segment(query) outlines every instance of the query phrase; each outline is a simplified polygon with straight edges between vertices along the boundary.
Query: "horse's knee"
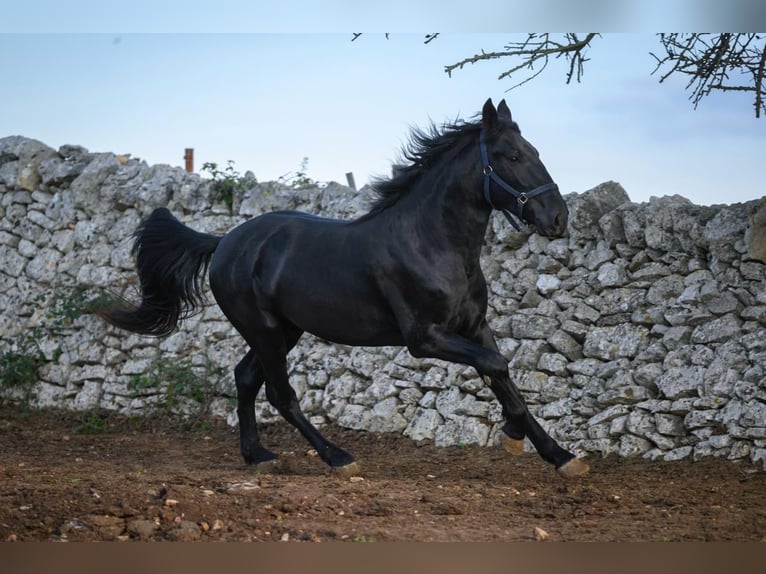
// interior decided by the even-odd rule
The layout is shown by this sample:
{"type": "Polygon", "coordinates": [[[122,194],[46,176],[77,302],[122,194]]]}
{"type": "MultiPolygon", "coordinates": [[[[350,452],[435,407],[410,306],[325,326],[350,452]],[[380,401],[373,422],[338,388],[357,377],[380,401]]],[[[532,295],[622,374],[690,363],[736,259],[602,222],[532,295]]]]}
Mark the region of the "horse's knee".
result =
{"type": "Polygon", "coordinates": [[[493,378],[501,379],[508,377],[508,365],[504,357],[498,353],[492,353],[485,362],[485,367],[487,370],[487,375],[493,378]]]}

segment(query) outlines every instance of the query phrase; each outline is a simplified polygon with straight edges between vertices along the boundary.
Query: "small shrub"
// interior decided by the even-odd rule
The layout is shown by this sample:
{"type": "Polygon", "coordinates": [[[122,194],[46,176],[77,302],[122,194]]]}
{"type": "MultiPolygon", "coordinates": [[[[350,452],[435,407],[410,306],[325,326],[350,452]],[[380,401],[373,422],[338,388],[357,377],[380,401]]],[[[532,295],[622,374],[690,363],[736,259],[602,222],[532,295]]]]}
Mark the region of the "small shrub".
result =
{"type": "Polygon", "coordinates": [[[3,387],[11,389],[29,389],[37,380],[37,375],[39,367],[45,362],[45,356],[39,348],[35,349],[28,348],[21,351],[9,351],[0,356],[0,383],[3,387]]]}
{"type": "Polygon", "coordinates": [[[205,365],[203,374],[198,374],[199,369],[195,369],[189,360],[183,359],[178,361],[157,360],[153,362],[146,373],[133,376],[128,386],[135,391],[137,396],[144,391],[153,390],[158,399],[155,405],[155,409],[169,413],[174,413],[185,399],[198,404],[198,415],[206,412],[213,395],[213,387],[209,380],[221,375],[221,369],[213,367],[212,362],[208,360],[205,365]]]}
{"type": "Polygon", "coordinates": [[[76,434],[91,435],[102,434],[107,431],[107,421],[97,412],[87,412],[82,415],[75,429],[76,434]]]}
{"type": "Polygon", "coordinates": [[[4,395],[21,393],[21,401],[28,407],[35,398],[33,389],[38,379],[39,368],[47,361],[40,345],[42,327],[37,327],[21,335],[16,341],[15,348],[0,355],[0,392],[4,395]]]}
{"type": "Polygon", "coordinates": [[[201,170],[210,173],[212,180],[212,185],[218,199],[222,200],[231,211],[235,195],[245,190],[249,185],[253,185],[257,182],[254,178],[241,176],[239,172],[234,168],[234,162],[231,160],[227,160],[227,166],[221,170],[216,162],[207,162],[203,164],[201,170]]]}
{"type": "Polygon", "coordinates": [[[297,189],[302,189],[310,187],[319,187],[320,183],[307,175],[309,158],[308,157],[304,157],[301,162],[300,168],[295,172],[289,173],[279,177],[278,182],[283,185],[297,189]]]}

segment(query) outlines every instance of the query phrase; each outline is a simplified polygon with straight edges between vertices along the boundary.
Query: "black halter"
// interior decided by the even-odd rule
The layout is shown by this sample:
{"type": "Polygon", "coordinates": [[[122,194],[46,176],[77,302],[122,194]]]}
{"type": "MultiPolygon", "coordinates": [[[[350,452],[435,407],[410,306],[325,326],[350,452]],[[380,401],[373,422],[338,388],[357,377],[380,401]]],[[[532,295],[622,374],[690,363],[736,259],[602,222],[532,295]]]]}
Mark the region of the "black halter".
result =
{"type": "MultiPolygon", "coordinates": [[[[484,177],[484,195],[487,202],[493,209],[497,209],[492,202],[490,192],[490,180],[494,181],[506,192],[512,195],[516,200],[516,215],[521,221],[525,221],[523,214],[523,208],[529,198],[534,197],[548,191],[558,189],[557,185],[552,182],[542,185],[528,192],[520,192],[518,191],[496,174],[489,162],[484,135],[484,129],[480,133],[480,150],[482,161],[484,177]]],[[[501,210],[510,223],[517,231],[521,231],[510,210],[504,208],[501,210]]]]}

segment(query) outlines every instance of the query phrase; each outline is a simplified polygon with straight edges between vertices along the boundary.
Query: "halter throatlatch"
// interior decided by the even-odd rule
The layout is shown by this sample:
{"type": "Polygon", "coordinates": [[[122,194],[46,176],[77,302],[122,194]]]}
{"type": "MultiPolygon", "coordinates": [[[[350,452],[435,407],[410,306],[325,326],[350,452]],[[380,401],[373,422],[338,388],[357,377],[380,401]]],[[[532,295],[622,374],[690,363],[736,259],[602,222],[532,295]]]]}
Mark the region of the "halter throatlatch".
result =
{"type": "MultiPolygon", "coordinates": [[[[514,188],[497,175],[489,162],[485,141],[484,130],[480,131],[480,148],[484,177],[484,195],[487,202],[493,209],[497,209],[494,205],[491,199],[490,188],[490,181],[494,181],[503,190],[513,196],[516,200],[516,207],[515,214],[523,223],[525,220],[523,214],[523,208],[529,198],[534,197],[548,191],[557,189],[557,185],[553,182],[545,184],[527,192],[520,192],[514,188]]],[[[517,231],[521,231],[520,227],[514,218],[512,212],[506,208],[500,209],[507,219],[517,231]]]]}

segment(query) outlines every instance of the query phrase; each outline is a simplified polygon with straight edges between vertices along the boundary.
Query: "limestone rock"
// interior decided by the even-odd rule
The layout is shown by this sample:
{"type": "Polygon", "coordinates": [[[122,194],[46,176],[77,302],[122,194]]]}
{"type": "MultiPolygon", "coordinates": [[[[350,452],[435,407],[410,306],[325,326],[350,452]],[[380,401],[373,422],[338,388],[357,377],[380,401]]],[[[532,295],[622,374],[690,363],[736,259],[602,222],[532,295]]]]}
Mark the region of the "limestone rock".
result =
{"type": "Polygon", "coordinates": [[[414,440],[433,439],[436,435],[437,429],[439,429],[443,423],[443,418],[435,409],[418,408],[407,426],[404,430],[404,434],[414,440]]]}
{"type": "Polygon", "coordinates": [[[751,258],[766,263],[766,200],[761,199],[749,208],[748,219],[749,224],[745,234],[745,239],[747,244],[748,254],[751,258]]]}
{"type": "Polygon", "coordinates": [[[569,212],[569,228],[573,237],[594,238],[598,236],[598,222],[608,212],[629,201],[628,195],[619,183],[610,181],[599,185],[592,189],[577,196],[567,196],[569,212]]]}
{"type": "Polygon", "coordinates": [[[551,336],[555,332],[559,325],[557,320],[552,318],[536,315],[524,315],[518,314],[511,317],[511,331],[515,339],[545,339],[551,336]]]}
{"type": "Polygon", "coordinates": [[[598,281],[602,287],[616,287],[624,285],[627,281],[627,275],[625,266],[617,263],[607,262],[599,270],[597,276],[598,281]]]}
{"type": "Polygon", "coordinates": [[[690,366],[688,367],[677,367],[669,368],[657,378],[655,382],[662,396],[671,399],[676,399],[684,397],[697,397],[702,388],[705,369],[699,366],[690,366]]]}
{"type": "Polygon", "coordinates": [[[622,324],[612,327],[595,327],[588,332],[583,347],[584,356],[610,361],[622,357],[631,358],[637,355],[641,347],[647,343],[650,334],[645,327],[626,324],[622,324]]]}
{"type": "Polygon", "coordinates": [[[542,274],[537,277],[536,286],[538,292],[543,295],[548,295],[558,290],[561,284],[561,280],[556,275],[546,274],[542,274]]]}
{"type": "Polygon", "coordinates": [[[466,445],[472,444],[486,445],[489,437],[489,426],[475,418],[455,415],[452,415],[446,419],[444,424],[437,429],[434,439],[434,445],[439,446],[466,445]]]}
{"type": "Polygon", "coordinates": [[[719,318],[699,326],[695,328],[691,336],[692,343],[704,344],[722,341],[726,341],[732,338],[736,338],[740,332],[741,322],[735,314],[728,314],[719,318]]]}
{"type": "Polygon", "coordinates": [[[629,434],[625,434],[620,437],[617,453],[620,457],[634,457],[642,454],[648,451],[652,448],[652,443],[647,439],[637,436],[629,434]]]}
{"type": "Polygon", "coordinates": [[[569,334],[562,330],[556,330],[547,340],[553,349],[565,356],[570,361],[575,361],[582,358],[582,346],[569,334]]]}

